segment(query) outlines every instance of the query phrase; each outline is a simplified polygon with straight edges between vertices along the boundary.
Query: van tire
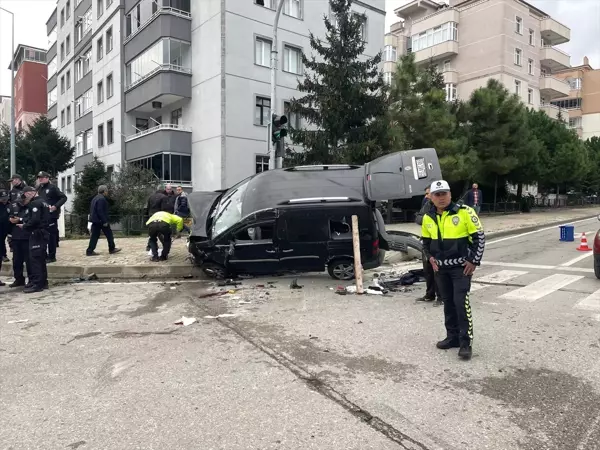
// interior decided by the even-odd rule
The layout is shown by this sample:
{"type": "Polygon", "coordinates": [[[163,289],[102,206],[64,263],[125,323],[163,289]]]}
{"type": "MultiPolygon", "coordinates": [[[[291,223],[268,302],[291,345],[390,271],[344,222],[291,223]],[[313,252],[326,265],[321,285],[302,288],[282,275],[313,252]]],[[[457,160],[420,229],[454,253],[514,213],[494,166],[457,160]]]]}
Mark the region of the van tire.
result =
{"type": "Polygon", "coordinates": [[[222,266],[218,264],[214,264],[208,263],[210,264],[205,264],[202,268],[203,272],[210,278],[217,279],[222,279],[226,278],[228,274],[226,269],[222,266]]]}
{"type": "Polygon", "coordinates": [[[336,258],[328,263],[327,268],[329,274],[331,278],[338,280],[344,281],[348,281],[354,279],[354,260],[350,258],[336,258]]]}
{"type": "Polygon", "coordinates": [[[415,250],[413,252],[419,254],[422,252],[423,248],[422,242],[418,236],[414,234],[410,233],[402,232],[388,231],[387,234],[388,234],[387,239],[390,250],[399,251],[405,253],[409,253],[409,249],[415,250]]]}

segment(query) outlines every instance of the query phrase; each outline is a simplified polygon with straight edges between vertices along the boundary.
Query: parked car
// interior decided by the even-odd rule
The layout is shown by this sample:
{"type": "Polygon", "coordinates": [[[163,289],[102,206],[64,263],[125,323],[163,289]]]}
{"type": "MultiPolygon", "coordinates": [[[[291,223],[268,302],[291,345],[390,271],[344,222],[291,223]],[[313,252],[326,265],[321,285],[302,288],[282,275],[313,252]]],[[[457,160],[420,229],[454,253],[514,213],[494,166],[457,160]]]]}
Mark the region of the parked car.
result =
{"type": "MultiPolygon", "coordinates": [[[[600,279],[600,230],[598,230],[594,238],[593,245],[593,255],[594,271],[596,278],[600,279]]],[[[600,215],[598,215],[598,219],[600,222],[600,215]]]]}
{"type": "Polygon", "coordinates": [[[351,218],[353,214],[358,216],[361,259],[364,269],[377,268],[383,261],[391,239],[397,248],[399,236],[392,238],[386,233],[383,218],[374,203],[383,199],[422,195],[426,186],[441,176],[436,153],[432,148],[390,154],[364,165],[336,165],[302,166],[264,172],[253,176],[225,191],[209,192],[193,192],[187,196],[194,221],[188,243],[188,249],[195,263],[211,276],[222,277],[244,274],[272,274],[286,272],[308,272],[328,270],[331,277],[342,281],[354,278],[354,265],[351,218]]]}

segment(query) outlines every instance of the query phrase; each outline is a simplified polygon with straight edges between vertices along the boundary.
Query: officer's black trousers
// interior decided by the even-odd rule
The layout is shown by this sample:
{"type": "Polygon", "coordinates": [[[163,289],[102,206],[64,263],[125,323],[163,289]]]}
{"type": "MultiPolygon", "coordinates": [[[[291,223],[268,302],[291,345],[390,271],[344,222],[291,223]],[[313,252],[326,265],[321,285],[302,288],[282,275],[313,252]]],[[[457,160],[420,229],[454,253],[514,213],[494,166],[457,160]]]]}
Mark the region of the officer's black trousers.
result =
{"type": "Polygon", "coordinates": [[[46,250],[49,240],[48,232],[39,230],[33,232],[29,240],[29,256],[30,264],[29,281],[32,286],[42,288],[47,284],[47,268],[46,261],[47,255],[46,250]]]}
{"type": "Polygon", "coordinates": [[[48,245],[48,258],[52,259],[56,259],[56,248],[57,248],[59,232],[58,227],[58,219],[50,219],[48,223],[48,231],[49,235],[48,242],[47,247],[48,245]]]}
{"type": "Polygon", "coordinates": [[[8,228],[6,228],[0,227],[0,259],[7,256],[6,243],[6,239],[9,232],[8,228]]]}
{"type": "Polygon", "coordinates": [[[163,247],[161,257],[167,259],[171,246],[171,237],[172,233],[171,226],[166,222],[160,221],[151,222],[148,228],[149,236],[149,245],[151,249],[153,257],[158,257],[158,245],[157,240],[160,240],[163,247]]]}
{"type": "Polygon", "coordinates": [[[451,339],[459,339],[461,344],[471,345],[473,338],[473,323],[469,295],[471,284],[471,276],[465,276],[463,272],[465,267],[460,266],[452,268],[440,268],[436,275],[437,284],[444,303],[445,325],[447,332],[447,337],[451,339]]]}
{"type": "Polygon", "coordinates": [[[436,280],[436,275],[432,265],[430,263],[426,257],[423,257],[423,264],[424,272],[426,283],[426,292],[425,296],[429,299],[435,299],[436,297],[441,301],[441,295],[440,295],[436,280]]]}
{"type": "Polygon", "coordinates": [[[31,277],[31,269],[29,259],[29,240],[25,239],[12,239],[13,257],[13,269],[14,277],[16,282],[20,283],[25,281],[24,273],[23,269],[25,264],[28,276],[31,277]]]}

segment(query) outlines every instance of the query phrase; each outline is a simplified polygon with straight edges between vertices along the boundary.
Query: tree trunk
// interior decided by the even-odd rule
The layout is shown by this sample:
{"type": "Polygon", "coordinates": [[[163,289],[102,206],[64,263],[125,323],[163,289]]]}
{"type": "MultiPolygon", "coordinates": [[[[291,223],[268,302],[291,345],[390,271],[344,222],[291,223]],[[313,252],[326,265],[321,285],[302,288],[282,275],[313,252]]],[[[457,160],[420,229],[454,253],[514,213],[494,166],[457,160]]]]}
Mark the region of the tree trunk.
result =
{"type": "Polygon", "coordinates": [[[497,174],[495,178],[494,191],[494,203],[493,208],[494,212],[496,211],[497,197],[497,190],[498,178],[497,174]]]}
{"type": "Polygon", "coordinates": [[[555,207],[559,208],[559,200],[560,186],[558,183],[557,185],[556,197],[555,202],[555,207]]]}
{"type": "Polygon", "coordinates": [[[523,189],[523,183],[518,183],[517,186],[517,202],[519,203],[521,201],[523,189]]]}

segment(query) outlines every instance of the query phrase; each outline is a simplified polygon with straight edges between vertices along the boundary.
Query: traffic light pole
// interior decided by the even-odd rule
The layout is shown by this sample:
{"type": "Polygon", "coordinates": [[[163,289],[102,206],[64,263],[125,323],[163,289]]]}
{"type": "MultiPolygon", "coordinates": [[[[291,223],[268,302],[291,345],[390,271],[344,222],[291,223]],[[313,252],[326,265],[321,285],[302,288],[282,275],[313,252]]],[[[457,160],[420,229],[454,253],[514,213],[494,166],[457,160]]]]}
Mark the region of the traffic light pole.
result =
{"type": "Polygon", "coordinates": [[[276,103],[277,99],[276,92],[277,67],[278,45],[277,33],[278,29],[278,23],[285,0],[278,0],[277,8],[273,26],[273,34],[271,56],[271,90],[270,113],[271,127],[267,127],[268,129],[267,142],[270,146],[269,169],[281,168],[282,164],[282,158],[276,158],[276,143],[272,142],[271,134],[273,125],[272,122],[273,118],[276,113],[276,103]]]}

